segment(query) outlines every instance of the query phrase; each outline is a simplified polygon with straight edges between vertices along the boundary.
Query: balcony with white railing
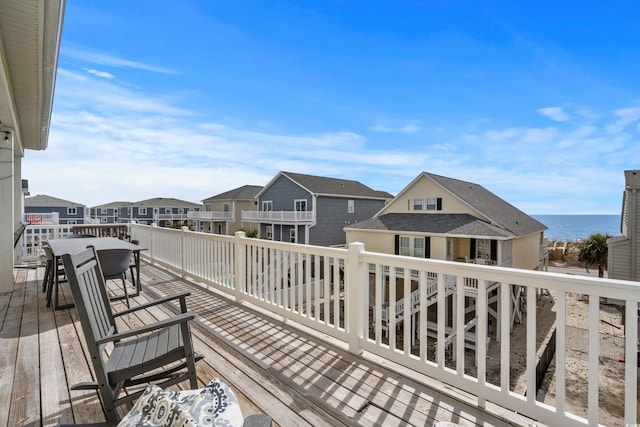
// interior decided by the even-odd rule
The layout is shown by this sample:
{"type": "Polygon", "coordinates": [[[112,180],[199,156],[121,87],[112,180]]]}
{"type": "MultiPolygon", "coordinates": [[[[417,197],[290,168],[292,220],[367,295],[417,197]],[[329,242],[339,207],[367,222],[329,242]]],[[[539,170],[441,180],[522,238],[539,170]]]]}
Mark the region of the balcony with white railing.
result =
{"type": "Polygon", "coordinates": [[[22,220],[22,224],[29,225],[27,224],[32,224],[36,225],[41,224],[59,224],[59,213],[55,212],[50,212],[48,213],[27,213],[23,215],[22,220]]]}
{"type": "MultiPolygon", "coordinates": [[[[175,272],[192,283],[285,320],[289,328],[300,327],[349,350],[351,357],[374,361],[396,371],[399,379],[406,378],[426,384],[443,383],[437,390],[460,399],[482,411],[518,414],[550,426],[622,425],[638,423],[638,304],[640,300],[640,283],[632,282],[391,255],[369,252],[360,243],[351,243],[347,249],[311,246],[246,238],[243,233],[227,236],[130,224],[130,234],[145,250],[141,255],[155,266],[175,272]],[[624,323],[614,337],[601,331],[613,307],[600,303],[603,297],[621,300],[624,323]],[[585,306],[585,317],[574,316],[576,300],[585,306]],[[546,375],[542,360],[552,360],[552,367],[546,375]],[[574,322],[582,322],[578,333],[574,322]]],[[[33,236],[52,238],[45,227],[33,236]]]]}
{"type": "Polygon", "coordinates": [[[188,212],[186,213],[155,213],[153,214],[153,218],[154,222],[163,221],[185,221],[189,219],[189,217],[188,212]]]}
{"type": "Polygon", "coordinates": [[[242,221],[249,222],[261,222],[275,224],[312,224],[314,221],[314,216],[313,211],[242,211],[242,221]]]}
{"type": "Polygon", "coordinates": [[[131,233],[146,249],[144,256],[203,285],[226,293],[238,301],[247,301],[273,314],[342,343],[357,357],[373,357],[399,367],[398,374],[437,380],[466,395],[480,410],[495,405],[551,426],[620,425],[637,423],[638,352],[638,303],[640,299],[640,283],[390,255],[367,252],[362,244],[352,243],[348,249],[319,247],[245,238],[241,232],[234,237],[148,227],[133,224],[131,233]],[[624,300],[624,331],[618,349],[606,349],[608,339],[600,330],[602,316],[609,308],[599,302],[604,297],[624,300]],[[584,348],[576,348],[570,314],[575,295],[588,306],[588,315],[583,320],[584,348]],[[540,369],[542,358],[552,358],[554,367],[547,376],[540,369]],[[537,393],[546,377],[551,376],[552,389],[537,393]],[[600,403],[614,400],[621,405],[608,405],[600,403]],[[402,303],[406,295],[411,304],[402,303]],[[615,377],[613,384],[604,379],[615,377]]]}
{"type": "Polygon", "coordinates": [[[190,220],[199,221],[212,221],[225,222],[234,220],[234,213],[229,211],[189,211],[186,217],[190,220]]]}

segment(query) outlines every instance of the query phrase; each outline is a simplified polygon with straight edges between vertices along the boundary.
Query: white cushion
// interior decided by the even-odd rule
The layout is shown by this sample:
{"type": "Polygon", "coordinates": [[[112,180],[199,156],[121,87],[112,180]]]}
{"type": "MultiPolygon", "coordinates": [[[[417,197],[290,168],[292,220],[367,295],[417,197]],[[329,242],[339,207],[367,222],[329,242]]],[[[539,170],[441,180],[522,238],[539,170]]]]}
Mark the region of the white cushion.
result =
{"type": "Polygon", "coordinates": [[[237,398],[228,386],[219,379],[214,379],[202,389],[178,391],[166,391],[155,385],[148,386],[129,412],[119,423],[117,427],[131,427],[135,426],[146,427],[197,427],[220,426],[241,427],[244,419],[237,398]]]}

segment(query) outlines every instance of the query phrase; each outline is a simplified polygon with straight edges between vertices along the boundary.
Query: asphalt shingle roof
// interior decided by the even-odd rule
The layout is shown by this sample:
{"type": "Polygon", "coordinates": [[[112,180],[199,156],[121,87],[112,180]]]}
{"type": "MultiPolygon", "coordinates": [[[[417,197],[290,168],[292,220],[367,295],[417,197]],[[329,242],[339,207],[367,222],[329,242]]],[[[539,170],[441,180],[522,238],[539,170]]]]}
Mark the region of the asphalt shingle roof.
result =
{"type": "Polygon", "coordinates": [[[261,186],[250,185],[246,185],[228,191],[217,195],[215,195],[203,200],[203,202],[218,200],[252,200],[256,198],[256,195],[264,188],[261,186]]]}
{"type": "Polygon", "coordinates": [[[498,227],[481,220],[469,214],[427,214],[405,213],[389,213],[349,226],[353,229],[359,229],[393,231],[415,232],[433,234],[445,234],[496,237],[494,236],[510,237],[511,233],[498,227]]]}
{"type": "Polygon", "coordinates": [[[423,173],[468,204],[502,228],[508,230],[516,236],[522,236],[545,230],[546,226],[481,186],[481,185],[429,173],[423,173]]]}
{"type": "Polygon", "coordinates": [[[391,199],[394,197],[389,192],[374,190],[358,181],[309,175],[287,172],[282,172],[282,175],[289,177],[290,179],[299,184],[314,194],[328,195],[351,196],[364,197],[382,199],[391,199]]]}
{"type": "Polygon", "coordinates": [[[65,200],[47,195],[35,195],[37,196],[29,197],[25,198],[25,206],[30,207],[57,207],[80,206],[85,206],[83,204],[65,200]]]}

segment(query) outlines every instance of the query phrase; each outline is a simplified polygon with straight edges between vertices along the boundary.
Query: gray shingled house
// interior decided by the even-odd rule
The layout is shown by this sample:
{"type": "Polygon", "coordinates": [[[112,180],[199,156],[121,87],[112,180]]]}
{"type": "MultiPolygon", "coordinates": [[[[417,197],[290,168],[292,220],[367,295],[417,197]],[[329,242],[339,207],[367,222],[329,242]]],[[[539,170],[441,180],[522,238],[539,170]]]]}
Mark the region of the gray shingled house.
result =
{"type": "Polygon", "coordinates": [[[374,190],[357,181],[286,172],[279,172],[258,194],[257,211],[243,211],[242,220],[246,222],[258,223],[260,236],[272,240],[324,246],[345,245],[344,227],[370,218],[394,197],[387,192],[374,190]]]}
{"type": "Polygon", "coordinates": [[[38,195],[25,198],[24,203],[24,223],[37,224],[47,223],[66,224],[85,224],[85,219],[89,217],[86,205],[62,199],[47,195],[38,195]]]}
{"type": "Polygon", "coordinates": [[[621,236],[615,236],[607,240],[608,250],[608,261],[607,272],[608,278],[615,279],[639,281],[640,277],[640,239],[640,200],[638,193],[640,190],[640,170],[628,170],[624,172],[625,176],[625,187],[623,195],[622,211],[621,216],[621,236]]]}

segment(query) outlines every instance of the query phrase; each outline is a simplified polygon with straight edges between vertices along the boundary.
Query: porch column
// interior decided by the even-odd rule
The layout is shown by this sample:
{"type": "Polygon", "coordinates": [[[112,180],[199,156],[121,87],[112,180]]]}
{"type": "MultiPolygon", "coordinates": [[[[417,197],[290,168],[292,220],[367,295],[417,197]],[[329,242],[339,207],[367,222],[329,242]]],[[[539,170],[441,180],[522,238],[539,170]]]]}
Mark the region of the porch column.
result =
{"type": "MultiPolygon", "coordinates": [[[[22,192],[22,182],[21,178],[22,174],[21,169],[22,157],[18,156],[14,156],[14,189],[13,187],[14,195],[14,212],[13,231],[18,230],[24,210],[24,196],[22,192]]],[[[18,262],[21,255],[21,251],[14,251],[14,265],[18,262]]]]}
{"type": "Polygon", "coordinates": [[[3,200],[0,204],[0,293],[12,292],[14,287],[13,274],[13,262],[14,258],[13,247],[13,239],[15,206],[14,183],[14,157],[13,138],[11,133],[0,132],[0,200],[3,200]]]}

